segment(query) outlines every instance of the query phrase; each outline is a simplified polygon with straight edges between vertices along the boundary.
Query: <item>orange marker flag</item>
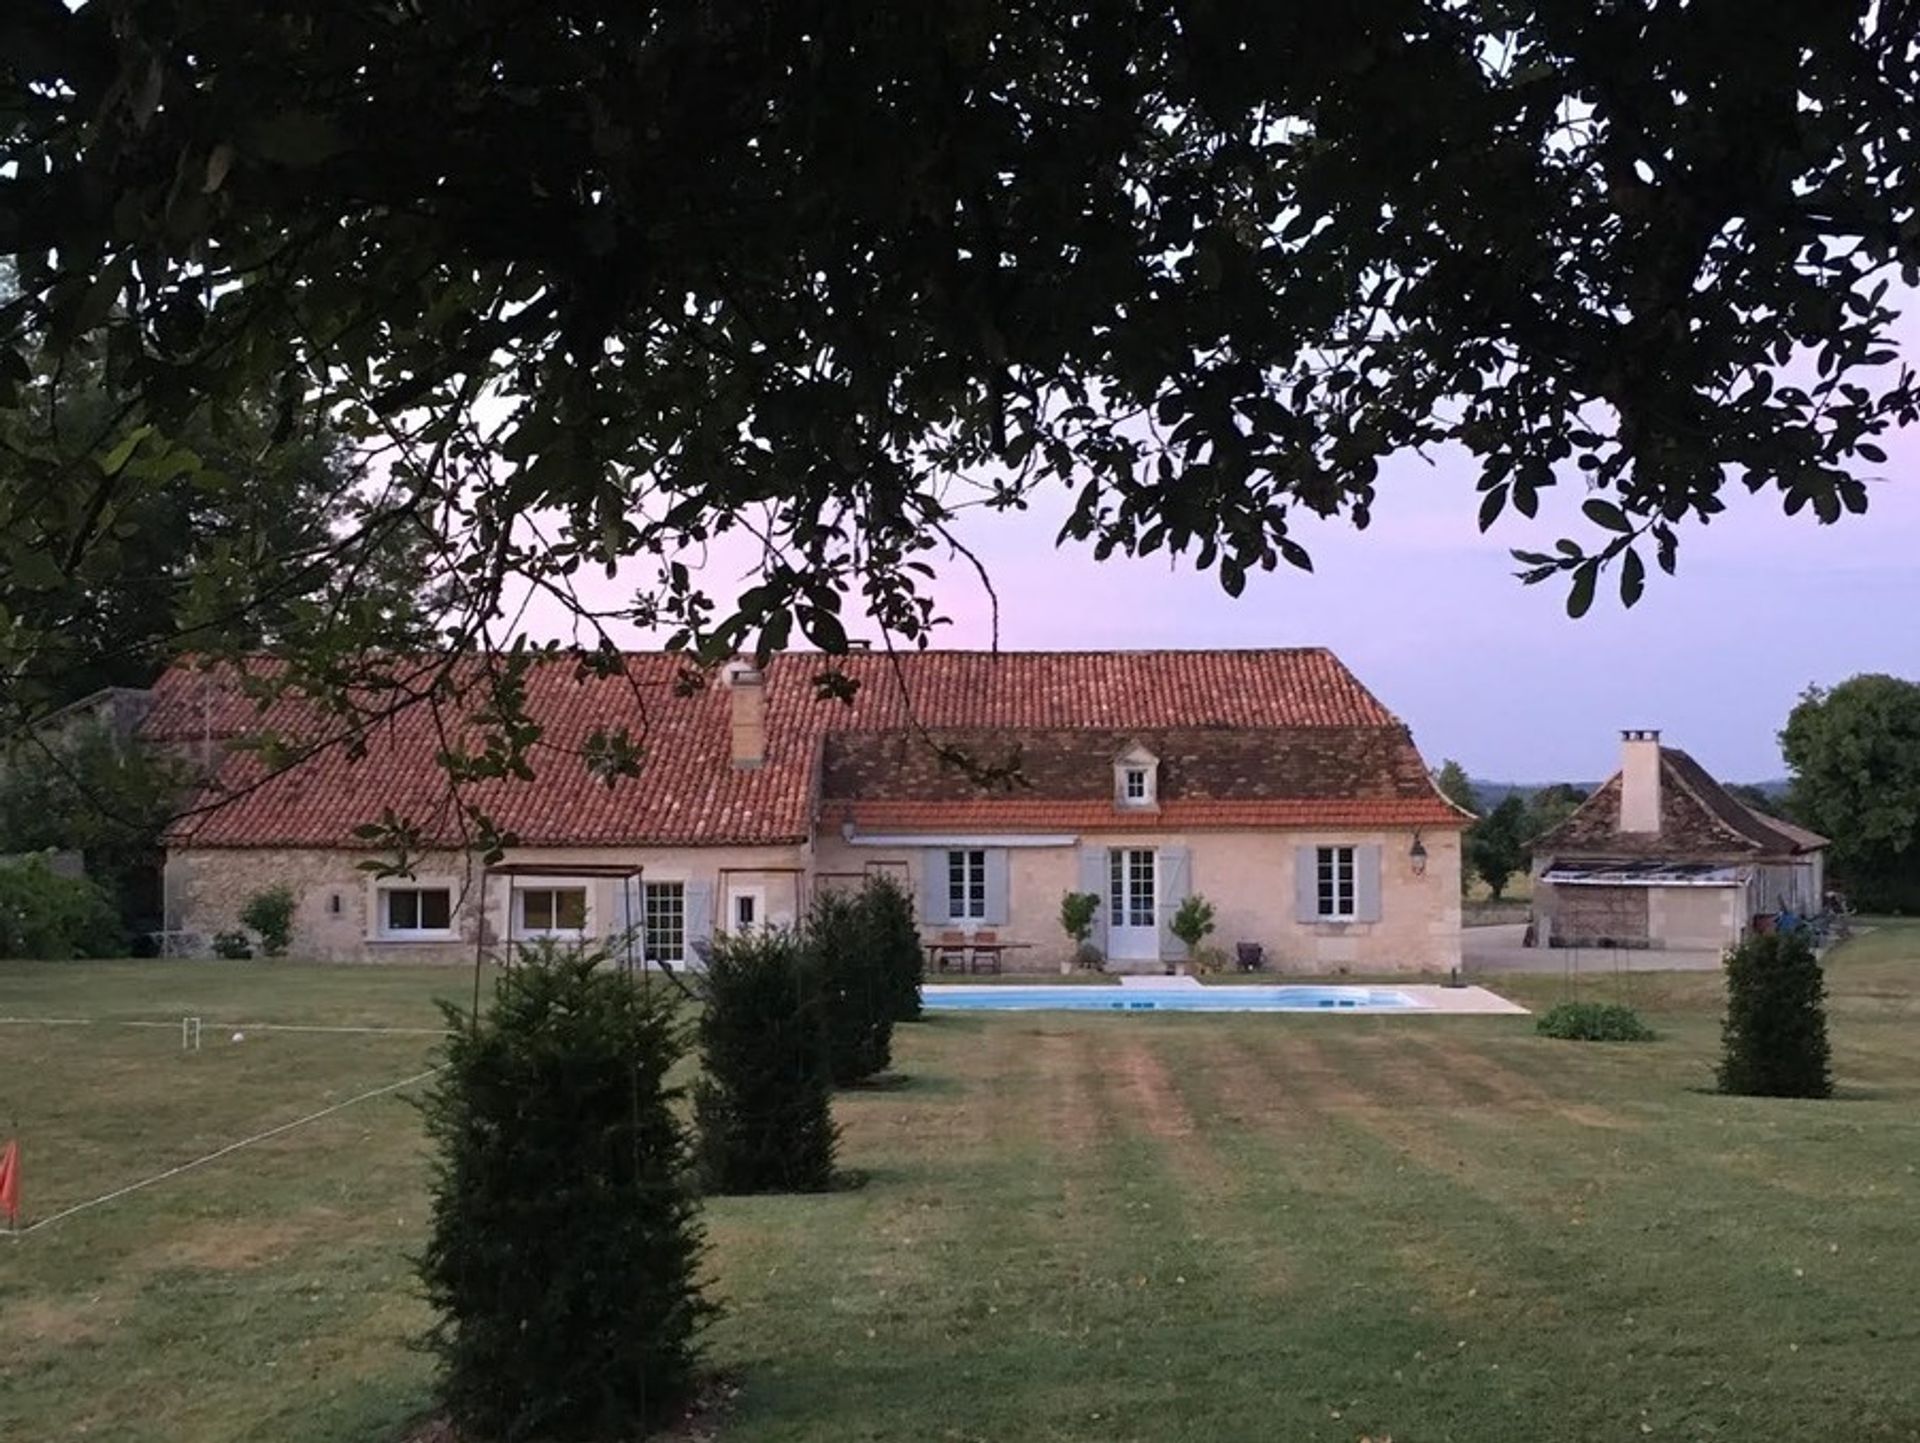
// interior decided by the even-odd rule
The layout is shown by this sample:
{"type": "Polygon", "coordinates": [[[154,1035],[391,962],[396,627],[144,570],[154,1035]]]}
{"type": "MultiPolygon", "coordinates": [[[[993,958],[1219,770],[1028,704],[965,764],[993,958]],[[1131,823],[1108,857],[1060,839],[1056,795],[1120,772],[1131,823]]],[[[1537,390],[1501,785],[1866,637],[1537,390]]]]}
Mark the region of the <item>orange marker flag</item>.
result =
{"type": "Polygon", "coordinates": [[[9,1140],[0,1151],[0,1206],[7,1213],[10,1229],[17,1227],[19,1188],[19,1153],[17,1140],[9,1140]]]}

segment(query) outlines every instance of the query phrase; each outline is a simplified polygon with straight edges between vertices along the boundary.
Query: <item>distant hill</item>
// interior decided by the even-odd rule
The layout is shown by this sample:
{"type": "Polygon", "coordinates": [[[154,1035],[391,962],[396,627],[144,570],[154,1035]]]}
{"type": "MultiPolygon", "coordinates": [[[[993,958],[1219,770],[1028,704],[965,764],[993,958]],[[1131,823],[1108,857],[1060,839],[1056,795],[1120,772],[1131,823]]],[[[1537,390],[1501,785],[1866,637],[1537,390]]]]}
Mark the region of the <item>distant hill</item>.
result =
{"type": "MultiPolygon", "coordinates": [[[[1524,799],[1551,783],[1537,782],[1506,782],[1472,778],[1471,783],[1478,798],[1486,810],[1495,807],[1509,795],[1517,793],[1524,799]]],[[[1751,783],[1753,787],[1770,798],[1779,798],[1789,790],[1790,782],[1785,777],[1751,783]]],[[[1599,780],[1573,782],[1584,792],[1590,792],[1601,784],[1599,780]]]]}

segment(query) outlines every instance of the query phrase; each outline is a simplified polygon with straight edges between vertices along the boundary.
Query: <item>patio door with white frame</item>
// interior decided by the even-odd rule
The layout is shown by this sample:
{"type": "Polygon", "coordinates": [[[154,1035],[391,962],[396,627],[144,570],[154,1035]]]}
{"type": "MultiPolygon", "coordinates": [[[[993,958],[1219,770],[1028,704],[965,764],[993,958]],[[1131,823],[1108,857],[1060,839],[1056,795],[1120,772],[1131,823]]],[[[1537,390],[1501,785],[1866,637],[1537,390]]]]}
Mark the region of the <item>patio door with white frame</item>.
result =
{"type": "Polygon", "coordinates": [[[1159,959],[1159,932],[1157,916],[1156,854],[1152,848],[1117,848],[1109,850],[1108,929],[1107,956],[1116,961],[1159,959]]]}

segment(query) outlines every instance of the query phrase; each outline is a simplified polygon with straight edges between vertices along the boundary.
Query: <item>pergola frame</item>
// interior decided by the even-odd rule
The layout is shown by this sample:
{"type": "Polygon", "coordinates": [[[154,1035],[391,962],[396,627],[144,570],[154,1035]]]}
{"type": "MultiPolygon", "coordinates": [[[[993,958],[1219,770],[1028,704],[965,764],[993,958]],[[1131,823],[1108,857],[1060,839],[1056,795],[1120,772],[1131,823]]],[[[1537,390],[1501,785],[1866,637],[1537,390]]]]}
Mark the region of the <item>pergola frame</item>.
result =
{"type": "MultiPolygon", "coordinates": [[[[486,949],[486,911],[489,881],[496,875],[508,879],[507,912],[501,966],[513,966],[514,924],[513,879],[525,877],[560,880],[583,879],[610,879],[619,881],[629,923],[623,940],[622,970],[631,975],[634,968],[635,901],[643,896],[644,868],[637,864],[586,863],[570,864],[517,862],[485,865],[481,868],[475,927],[476,945],[473,983],[472,1016],[477,1027],[481,979],[486,949]]],[[[646,967],[644,956],[639,961],[645,977],[646,967]]],[[[686,990],[676,977],[675,984],[686,990]]]]}

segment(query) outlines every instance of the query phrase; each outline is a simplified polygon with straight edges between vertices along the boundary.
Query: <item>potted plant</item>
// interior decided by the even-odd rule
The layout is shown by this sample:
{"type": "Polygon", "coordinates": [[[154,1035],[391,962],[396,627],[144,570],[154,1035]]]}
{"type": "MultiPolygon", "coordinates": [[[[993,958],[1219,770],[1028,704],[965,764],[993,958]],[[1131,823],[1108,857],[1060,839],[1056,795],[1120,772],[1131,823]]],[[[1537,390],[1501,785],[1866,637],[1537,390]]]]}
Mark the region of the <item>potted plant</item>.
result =
{"type": "Polygon", "coordinates": [[[1060,963],[1061,975],[1070,975],[1077,965],[1086,965],[1087,954],[1093,950],[1089,942],[1100,903],[1099,897],[1093,893],[1068,892],[1063,895],[1060,918],[1063,929],[1074,945],[1073,953],[1060,963]]]}
{"type": "MultiPolygon", "coordinates": [[[[1170,929],[1187,950],[1187,961],[1178,968],[1183,973],[1191,968],[1196,950],[1215,927],[1215,911],[1213,905],[1198,894],[1191,894],[1182,901],[1170,924],[1170,929]]],[[[1166,968],[1170,975],[1177,969],[1171,964],[1166,968]]]]}

